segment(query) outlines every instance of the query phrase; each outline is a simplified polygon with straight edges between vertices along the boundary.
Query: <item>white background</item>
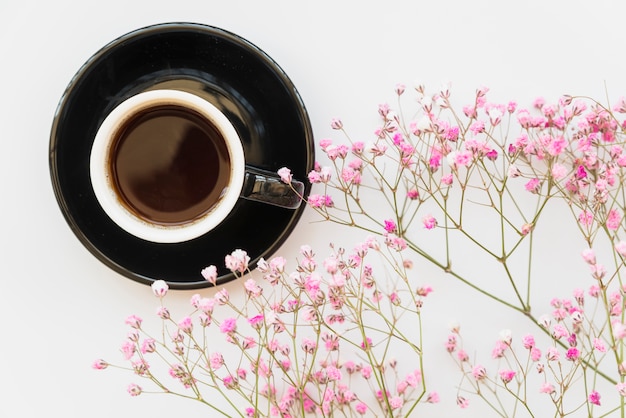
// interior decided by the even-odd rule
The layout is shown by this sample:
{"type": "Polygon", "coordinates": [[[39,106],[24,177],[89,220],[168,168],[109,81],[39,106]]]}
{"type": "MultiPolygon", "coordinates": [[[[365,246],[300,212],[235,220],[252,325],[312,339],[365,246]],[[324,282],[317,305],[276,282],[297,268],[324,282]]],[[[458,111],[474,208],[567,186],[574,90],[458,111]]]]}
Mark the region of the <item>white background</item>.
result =
{"type": "MultiPolygon", "coordinates": [[[[553,101],[565,93],[605,98],[605,88],[613,99],[626,94],[626,69],[624,23],[626,3],[616,1],[544,0],[508,1],[496,0],[384,1],[242,1],[238,0],[62,1],[0,0],[0,128],[1,228],[0,347],[0,417],[60,416],[69,418],[128,417],[212,416],[196,404],[160,396],[129,397],[124,389],[133,376],[113,371],[97,372],[90,367],[95,357],[120,358],[118,348],[127,331],[123,323],[127,314],[153,312],[155,300],[147,287],[128,280],[109,270],[84,249],[64,221],[53,194],[48,172],[48,141],[53,114],[64,89],[78,68],[98,49],[116,37],[145,25],[171,21],[192,21],[221,27],[247,38],[274,58],[295,83],[308,109],[317,139],[335,135],[328,125],[332,117],[340,117],[353,136],[368,137],[377,123],[377,104],[391,100],[395,83],[419,80],[434,90],[444,81],[450,81],[458,103],[464,104],[478,86],[489,85],[493,102],[514,99],[527,107],[537,95],[553,101]]],[[[432,354],[428,358],[433,388],[441,392],[441,405],[423,409],[424,416],[483,416],[477,400],[468,411],[457,409],[454,400],[457,377],[442,347],[448,322],[459,318],[478,346],[490,347],[502,328],[526,329],[523,320],[492,305],[444,277],[431,273],[428,279],[435,289],[426,319],[427,345],[432,354]]],[[[322,255],[329,241],[340,235],[344,245],[361,240],[361,235],[337,234],[332,225],[314,224],[315,214],[308,212],[279,253],[292,259],[300,245],[310,242],[322,255]]],[[[544,266],[551,271],[550,288],[568,296],[573,287],[562,267],[577,255],[558,254],[544,266]]],[[[171,302],[185,305],[191,292],[172,292],[171,302]]]]}

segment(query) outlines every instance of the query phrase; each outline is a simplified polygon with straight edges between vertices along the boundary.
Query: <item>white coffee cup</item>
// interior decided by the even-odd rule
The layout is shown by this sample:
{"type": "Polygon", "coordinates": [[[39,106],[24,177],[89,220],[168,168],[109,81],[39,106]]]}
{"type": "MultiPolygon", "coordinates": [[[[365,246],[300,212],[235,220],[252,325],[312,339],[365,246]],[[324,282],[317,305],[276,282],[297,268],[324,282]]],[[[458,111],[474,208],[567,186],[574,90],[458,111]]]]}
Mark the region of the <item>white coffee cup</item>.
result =
{"type": "Polygon", "coordinates": [[[134,236],[151,242],[174,243],[186,241],[202,236],[216,227],[231,213],[238,200],[242,197],[293,209],[299,205],[304,185],[296,181],[290,186],[281,183],[276,174],[247,166],[242,143],[236,130],[228,118],[210,102],[192,93],[170,89],[144,91],[123,101],[108,114],[98,130],[93,143],[90,158],[91,183],[96,197],[105,212],[118,226],[134,236]]]}

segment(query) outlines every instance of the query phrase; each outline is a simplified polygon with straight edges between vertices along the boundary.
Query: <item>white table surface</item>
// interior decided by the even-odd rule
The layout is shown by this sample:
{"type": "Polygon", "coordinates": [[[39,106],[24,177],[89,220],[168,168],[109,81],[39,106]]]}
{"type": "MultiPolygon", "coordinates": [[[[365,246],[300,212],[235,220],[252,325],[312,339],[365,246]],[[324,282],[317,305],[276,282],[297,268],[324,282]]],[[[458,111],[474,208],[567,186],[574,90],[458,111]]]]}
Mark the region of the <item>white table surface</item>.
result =
{"type": "MultiPolygon", "coordinates": [[[[98,357],[119,358],[118,348],[126,333],[124,318],[133,312],[152,312],[155,301],[147,287],[117,275],[94,258],[73,235],[58,208],[49,179],[48,145],[51,122],[59,99],[74,73],[96,50],[122,34],[150,24],[172,21],[191,21],[218,26],[243,36],[272,56],[295,83],[307,107],[317,139],[335,135],[328,125],[332,117],[340,117],[352,135],[369,136],[377,123],[377,104],[393,99],[393,86],[399,81],[411,86],[417,79],[433,89],[448,80],[460,102],[469,99],[476,88],[487,84],[493,101],[515,100],[527,106],[538,95],[554,100],[564,93],[605,97],[605,88],[613,99],[626,94],[626,69],[624,27],[626,3],[617,1],[543,0],[511,1],[481,0],[402,1],[368,2],[358,1],[150,0],[68,1],[0,0],[0,137],[3,147],[0,157],[2,241],[0,303],[0,417],[58,416],[68,418],[210,416],[200,405],[163,396],[129,397],[125,389],[131,375],[91,370],[91,362],[98,357]]],[[[468,332],[473,330],[477,343],[489,347],[501,329],[527,326],[510,312],[500,312],[457,285],[433,273],[432,284],[435,288],[427,323],[432,385],[441,394],[441,405],[423,410],[424,416],[482,416],[479,404],[461,412],[455,404],[457,376],[442,347],[449,321],[462,317],[468,332]]],[[[328,242],[340,235],[345,245],[363,239],[352,230],[338,235],[332,225],[311,223],[318,218],[308,210],[279,253],[293,258],[301,244],[310,243],[324,252],[328,242]]],[[[170,301],[184,306],[191,292],[173,292],[170,301]]]]}

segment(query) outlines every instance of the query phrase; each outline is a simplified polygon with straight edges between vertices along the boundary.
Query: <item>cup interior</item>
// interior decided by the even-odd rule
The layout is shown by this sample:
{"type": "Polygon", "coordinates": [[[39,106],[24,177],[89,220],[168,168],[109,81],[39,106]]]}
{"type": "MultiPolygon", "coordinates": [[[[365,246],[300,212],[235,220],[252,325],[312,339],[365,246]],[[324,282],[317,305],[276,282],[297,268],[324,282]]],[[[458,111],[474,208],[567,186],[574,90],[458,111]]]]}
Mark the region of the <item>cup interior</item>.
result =
{"type": "Polygon", "coordinates": [[[97,199],[108,216],[120,227],[132,235],[152,242],[169,243],[188,241],[209,232],[228,216],[238,199],[243,185],[245,170],[245,161],[243,147],[235,128],[221,111],[209,102],[191,93],[175,90],[154,90],[140,93],[125,100],[109,113],[98,130],[92,146],[90,158],[90,173],[92,186],[97,199]]]}

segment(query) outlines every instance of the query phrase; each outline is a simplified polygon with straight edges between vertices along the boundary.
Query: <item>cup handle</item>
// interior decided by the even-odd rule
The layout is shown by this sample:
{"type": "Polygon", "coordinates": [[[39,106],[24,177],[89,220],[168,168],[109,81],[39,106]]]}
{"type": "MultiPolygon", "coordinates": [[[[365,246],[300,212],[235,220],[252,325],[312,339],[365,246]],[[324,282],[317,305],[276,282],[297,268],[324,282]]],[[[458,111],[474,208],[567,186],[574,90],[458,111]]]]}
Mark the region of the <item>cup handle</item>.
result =
{"type": "Polygon", "coordinates": [[[246,169],[241,197],[250,200],[257,201],[272,205],[289,209],[296,209],[300,206],[305,187],[303,182],[292,180],[291,184],[284,183],[276,173],[264,170],[246,165],[246,169]]]}

